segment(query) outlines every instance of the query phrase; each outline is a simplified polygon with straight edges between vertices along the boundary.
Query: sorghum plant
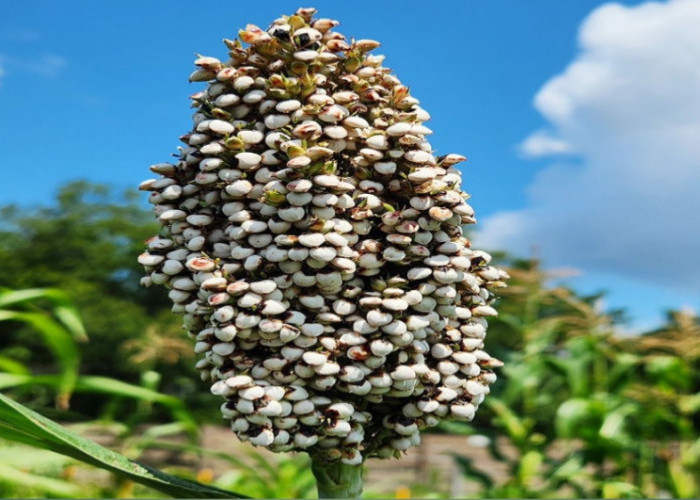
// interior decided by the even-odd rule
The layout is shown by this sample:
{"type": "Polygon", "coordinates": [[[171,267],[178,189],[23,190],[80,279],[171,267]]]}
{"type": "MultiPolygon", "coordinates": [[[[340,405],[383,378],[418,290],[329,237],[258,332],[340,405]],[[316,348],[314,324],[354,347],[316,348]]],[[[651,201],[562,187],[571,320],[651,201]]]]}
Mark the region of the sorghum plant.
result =
{"type": "MultiPolygon", "coordinates": [[[[489,254],[472,248],[461,227],[475,222],[456,164],[466,159],[456,153],[436,157],[426,137],[432,132],[423,123],[431,117],[378,56],[369,53],[380,45],[374,40],[346,40],[331,19],[314,19],[315,9],[305,8],[274,21],[266,31],[249,24],[235,40],[225,40],[230,60],[199,56],[191,81],[208,83],[205,90],[192,95],[194,129],[183,136],[178,161],[150,167],[162,177],[143,182],[163,229],[138,259],[148,272],[142,283],[167,286],[175,314],[179,312],[201,358],[197,366],[212,392],[224,399],[221,410],[239,439],[277,451],[307,451],[320,481],[359,483],[358,467],[366,457],[397,457],[420,441],[419,431],[447,418],[471,420],[495,379],[493,368],[501,364],[482,350],[488,317],[495,315],[492,290],[502,285],[507,273],[491,266],[489,254]]],[[[360,493],[356,490],[324,490],[335,496],[360,493]]]]}

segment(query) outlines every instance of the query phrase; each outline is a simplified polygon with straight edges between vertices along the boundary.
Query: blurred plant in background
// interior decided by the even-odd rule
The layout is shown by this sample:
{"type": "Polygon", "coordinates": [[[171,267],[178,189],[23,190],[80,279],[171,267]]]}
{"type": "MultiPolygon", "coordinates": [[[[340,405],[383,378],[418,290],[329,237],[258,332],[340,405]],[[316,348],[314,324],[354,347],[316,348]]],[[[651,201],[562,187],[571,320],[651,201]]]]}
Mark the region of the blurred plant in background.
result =
{"type": "MultiPolygon", "coordinates": [[[[64,186],[55,205],[28,211],[17,207],[0,208],[0,258],[4,263],[0,283],[0,391],[127,456],[187,478],[255,497],[314,497],[314,482],[304,455],[276,459],[258,451],[236,456],[209,442],[203,430],[220,425],[214,397],[207,394],[194,371],[191,346],[171,314],[163,291],[139,288],[137,256],[154,227],[134,196],[116,194],[112,188],[79,182],[64,186]]],[[[616,334],[623,313],[606,314],[600,307],[601,296],[584,297],[551,282],[557,277],[543,271],[537,261],[509,260],[510,287],[501,292],[500,317],[492,322],[486,349],[506,363],[477,423],[443,425],[441,431],[472,436],[487,446],[488,460],[466,448],[451,452],[472,497],[700,497],[700,320],[691,312],[673,311],[663,327],[634,337],[616,334]]],[[[164,494],[49,451],[3,442],[0,446],[0,497],[152,497],[164,494]]],[[[443,471],[428,471],[423,484],[398,484],[388,491],[367,492],[366,497],[382,495],[437,497],[451,494],[443,471]]]]}
{"type": "MultiPolygon", "coordinates": [[[[112,187],[78,181],[67,184],[60,191],[53,205],[29,209],[13,206],[0,208],[0,259],[6,263],[0,279],[0,286],[17,290],[28,288],[57,288],[76,305],[91,340],[80,345],[81,373],[99,375],[138,384],[145,368],[161,374],[162,389],[188,403],[192,409],[207,405],[200,404],[202,392],[191,361],[190,349],[179,348],[183,339],[180,325],[170,314],[167,299],[163,294],[140,287],[139,281],[142,271],[133,259],[142,249],[143,243],[155,230],[149,212],[138,204],[138,195],[129,192],[119,193],[112,187]],[[157,331],[157,343],[145,341],[144,333],[155,339],[157,331]],[[154,356],[154,351],[167,352],[166,356],[154,356]],[[134,363],[134,357],[145,362],[134,363]]],[[[30,360],[36,366],[52,366],[55,362],[52,354],[36,335],[28,334],[26,323],[4,324],[0,342],[0,354],[15,360],[30,360]]],[[[132,415],[134,402],[93,395],[86,399],[79,395],[72,402],[72,410],[95,417],[106,411],[116,418],[132,415]]],[[[163,411],[154,409],[158,417],[167,418],[163,411]]],[[[49,393],[43,393],[44,401],[49,393]]]]}
{"type": "MultiPolygon", "coordinates": [[[[54,289],[29,289],[18,291],[7,289],[0,289],[0,322],[11,322],[17,325],[22,325],[31,332],[22,331],[26,337],[37,335],[50,352],[60,373],[51,379],[57,387],[56,406],[64,410],[68,408],[68,401],[77,383],[80,360],[80,353],[76,342],[85,342],[87,338],[84,327],[75,309],[71,306],[69,298],[62,291],[54,289]]],[[[0,388],[25,385],[33,380],[27,358],[20,346],[12,346],[0,353],[0,388]]]]}
{"type": "MultiPolygon", "coordinates": [[[[466,475],[480,483],[480,497],[656,497],[660,496],[691,497],[700,495],[700,440],[698,436],[700,400],[700,376],[698,372],[698,343],[700,339],[700,321],[689,313],[671,313],[668,326],[633,338],[615,335],[614,319],[599,310],[597,304],[600,297],[581,297],[562,287],[546,286],[547,276],[534,261],[516,261],[508,271],[513,278],[509,288],[502,293],[502,314],[494,323],[491,350],[506,349],[501,355],[506,361],[500,382],[486,407],[493,413],[488,426],[462,426],[461,432],[482,434],[489,437],[489,450],[493,460],[506,463],[510,472],[507,480],[499,482],[467,457],[456,457],[466,475]]],[[[461,430],[454,424],[449,430],[455,432],[461,430]]]]}

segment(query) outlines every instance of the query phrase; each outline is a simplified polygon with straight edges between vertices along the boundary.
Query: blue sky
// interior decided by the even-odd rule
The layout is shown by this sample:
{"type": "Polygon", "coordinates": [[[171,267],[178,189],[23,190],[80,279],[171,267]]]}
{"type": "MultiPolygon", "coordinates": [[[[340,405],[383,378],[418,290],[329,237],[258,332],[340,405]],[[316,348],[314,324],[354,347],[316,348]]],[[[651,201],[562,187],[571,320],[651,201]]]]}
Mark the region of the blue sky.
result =
{"type": "MultiPolygon", "coordinates": [[[[700,43],[692,23],[700,2],[692,0],[647,3],[537,0],[470,2],[316,1],[320,16],[340,20],[344,35],[379,40],[386,62],[432,115],[433,145],[440,153],[459,152],[470,158],[464,169],[464,185],[479,216],[481,231],[475,241],[528,257],[534,246],[549,266],[579,269],[583,275],[569,281],[585,293],[609,289],[608,306],[628,308],[635,328],[654,325],[665,308],[700,305],[695,277],[700,277],[700,267],[694,263],[688,272],[677,267],[691,259],[700,239],[685,226],[694,215],[691,188],[696,186],[700,154],[691,143],[674,144],[674,155],[666,155],[667,142],[641,149],[638,144],[655,144],[654,127],[638,128],[641,116],[692,137],[699,120],[680,113],[668,115],[668,108],[692,110],[700,106],[700,97],[672,87],[679,77],[696,86],[688,64],[666,56],[689,46],[691,55],[700,53],[700,43]],[[651,156],[673,182],[653,179],[639,186],[628,177],[638,178],[637,166],[651,156]],[[667,211],[649,216],[630,209],[645,199],[667,211]],[[624,106],[625,95],[645,101],[643,116],[635,100],[624,106]],[[619,74],[640,76],[630,84],[614,72],[621,67],[619,74]],[[669,77],[648,76],[660,67],[669,77]],[[668,195],[648,193],[649,185],[668,195]],[[651,34],[657,46],[644,46],[651,34]],[[639,88],[637,81],[658,79],[639,88]],[[682,96],[669,100],[666,90],[682,96]],[[671,221],[685,212],[683,223],[671,221]],[[668,257],[678,247],[681,257],[668,257]]],[[[294,11],[300,5],[289,1],[199,3],[178,1],[121,2],[39,1],[29,2],[6,1],[0,21],[0,162],[3,178],[0,203],[32,204],[50,202],[59,185],[78,177],[132,187],[148,176],[148,165],[166,160],[179,144],[177,137],[189,130],[191,113],[187,97],[201,87],[187,82],[195,52],[224,58],[223,37],[233,37],[247,22],[265,27],[274,18],[294,11]]]]}

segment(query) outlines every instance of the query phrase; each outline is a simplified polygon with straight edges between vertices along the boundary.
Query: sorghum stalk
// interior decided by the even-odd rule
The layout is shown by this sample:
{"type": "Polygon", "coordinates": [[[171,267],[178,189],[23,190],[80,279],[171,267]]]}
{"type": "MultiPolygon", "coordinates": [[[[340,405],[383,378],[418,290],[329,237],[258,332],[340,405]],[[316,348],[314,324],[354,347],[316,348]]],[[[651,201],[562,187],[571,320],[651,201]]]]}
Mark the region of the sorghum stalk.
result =
{"type": "Polygon", "coordinates": [[[488,316],[495,316],[493,289],[504,285],[506,273],[490,265],[490,255],[472,248],[461,227],[476,222],[456,164],[466,159],[454,153],[436,157],[426,137],[433,132],[422,123],[431,118],[400,80],[382,65],[384,57],[369,54],[380,44],[372,40],[346,40],[331,19],[312,19],[316,9],[300,9],[293,15],[276,19],[266,31],[248,24],[236,40],[225,40],[230,59],[224,62],[212,57],[198,57],[191,81],[208,82],[206,89],[193,95],[194,129],[183,136],[178,161],[150,167],[162,177],[143,182],[162,227],[138,261],[148,269],[143,285],[164,285],[195,344],[202,380],[212,382],[211,391],[225,400],[220,410],[240,439],[276,451],[309,451],[323,496],[360,495],[362,462],[368,457],[398,457],[421,441],[419,431],[447,418],[471,420],[496,378],[493,369],[501,364],[482,350],[488,316]]]}
{"type": "Polygon", "coordinates": [[[312,455],[312,470],[317,482],[318,498],[360,498],[363,488],[363,469],[362,465],[349,465],[339,461],[327,462],[319,458],[312,455]]]}

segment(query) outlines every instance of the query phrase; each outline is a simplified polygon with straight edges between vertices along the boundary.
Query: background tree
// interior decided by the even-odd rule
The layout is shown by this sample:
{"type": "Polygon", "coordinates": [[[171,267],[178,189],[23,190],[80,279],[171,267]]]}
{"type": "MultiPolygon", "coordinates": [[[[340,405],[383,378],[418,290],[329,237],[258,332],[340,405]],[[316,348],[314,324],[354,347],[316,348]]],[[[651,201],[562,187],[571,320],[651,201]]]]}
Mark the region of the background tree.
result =
{"type": "MultiPolygon", "coordinates": [[[[160,372],[165,390],[183,397],[196,397],[201,393],[192,364],[190,347],[176,318],[171,315],[164,291],[139,287],[142,271],[135,258],[144,248],[144,241],[157,230],[150,212],[139,203],[139,195],[132,190],[120,192],[109,186],[78,181],[62,186],[55,201],[48,205],[29,209],[13,205],[0,208],[0,259],[4,264],[0,285],[14,289],[54,287],[63,290],[80,311],[91,340],[82,346],[81,373],[109,376],[123,381],[138,382],[145,367],[160,372]]],[[[26,325],[16,324],[3,326],[6,333],[0,337],[0,354],[53,369],[51,355],[34,336],[26,334],[26,325]]],[[[77,398],[73,408],[93,412],[101,406],[77,398]]]]}

